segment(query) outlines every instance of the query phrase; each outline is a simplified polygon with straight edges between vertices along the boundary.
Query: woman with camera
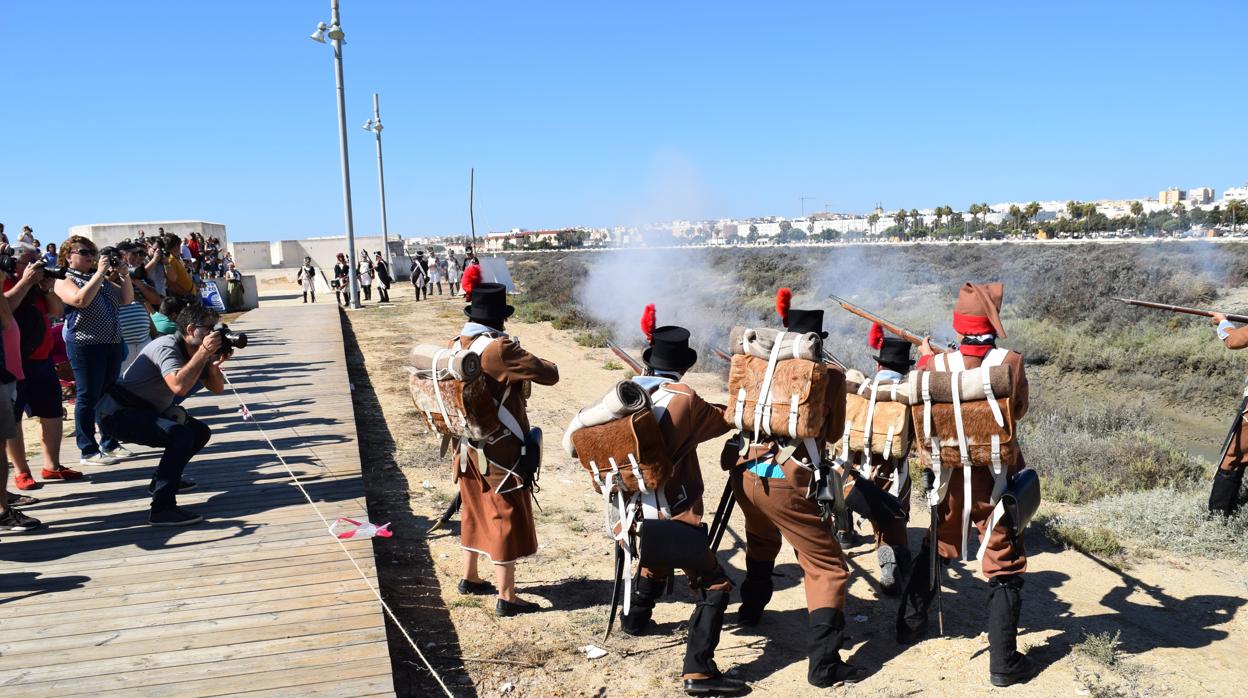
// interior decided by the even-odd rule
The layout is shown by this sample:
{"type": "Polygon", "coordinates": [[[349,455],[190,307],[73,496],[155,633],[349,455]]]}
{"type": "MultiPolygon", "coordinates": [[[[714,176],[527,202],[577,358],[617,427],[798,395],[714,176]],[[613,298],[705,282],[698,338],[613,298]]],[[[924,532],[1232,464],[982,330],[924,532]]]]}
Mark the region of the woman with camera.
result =
{"type": "Polygon", "coordinates": [[[101,256],[92,240],[79,236],[71,236],[60,248],[59,261],[67,270],[66,278],[55,281],[54,290],[66,306],[66,346],[77,388],[75,409],[76,439],[83,465],[113,465],[118,460],[108,452],[117,448],[117,442],[101,427],[100,442],[95,438],[96,406],[104,391],[117,380],[125,353],[118,317],[119,308],[134,301],[133,285],[120,275],[128,272],[121,259],[113,254],[101,256]]]}

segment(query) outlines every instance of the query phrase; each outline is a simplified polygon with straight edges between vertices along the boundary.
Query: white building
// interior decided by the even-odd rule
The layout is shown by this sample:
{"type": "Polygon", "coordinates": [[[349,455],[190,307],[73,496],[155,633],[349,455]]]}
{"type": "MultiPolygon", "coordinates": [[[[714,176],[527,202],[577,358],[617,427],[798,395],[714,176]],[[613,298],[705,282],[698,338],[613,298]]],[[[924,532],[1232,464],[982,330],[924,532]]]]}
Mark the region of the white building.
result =
{"type": "Polygon", "coordinates": [[[1226,203],[1232,200],[1248,201],[1248,185],[1244,186],[1238,187],[1231,187],[1224,190],[1222,197],[1222,202],[1226,203]]]}

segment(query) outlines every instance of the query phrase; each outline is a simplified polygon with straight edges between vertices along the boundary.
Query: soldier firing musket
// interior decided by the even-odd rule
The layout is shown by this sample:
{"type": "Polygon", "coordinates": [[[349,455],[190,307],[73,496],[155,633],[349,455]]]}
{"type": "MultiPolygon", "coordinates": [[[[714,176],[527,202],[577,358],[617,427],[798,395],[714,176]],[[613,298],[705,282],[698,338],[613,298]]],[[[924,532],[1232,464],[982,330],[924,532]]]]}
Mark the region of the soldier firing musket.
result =
{"type": "MultiPolygon", "coordinates": [[[[1238,507],[1239,494],[1248,460],[1248,423],[1243,419],[1248,408],[1248,381],[1245,382],[1243,397],[1224,442],[1221,459],[1212,484],[1208,505],[1210,513],[1226,516],[1232,516],[1238,507]]],[[[1217,328],[1217,336],[1228,349],[1236,350],[1248,347],[1248,327],[1236,327],[1234,323],[1248,323],[1248,316],[1123,298],[1114,298],[1119,302],[1142,307],[1199,316],[1208,317],[1217,328]]]]}

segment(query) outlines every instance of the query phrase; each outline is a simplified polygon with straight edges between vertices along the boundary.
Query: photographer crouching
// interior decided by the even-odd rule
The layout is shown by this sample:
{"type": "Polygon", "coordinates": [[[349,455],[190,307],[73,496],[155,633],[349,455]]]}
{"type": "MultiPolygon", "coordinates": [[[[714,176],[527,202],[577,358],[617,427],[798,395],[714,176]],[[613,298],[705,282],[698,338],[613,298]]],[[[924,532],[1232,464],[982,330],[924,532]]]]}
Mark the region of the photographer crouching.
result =
{"type": "Polygon", "coordinates": [[[225,385],[220,366],[232,353],[232,348],[245,346],[245,335],[235,335],[219,322],[218,313],[193,303],[182,310],[176,318],[177,333],[157,338],[145,346],[137,359],[100,402],[101,425],[120,440],[165,449],[149,487],[153,495],[149,523],[155,526],[184,526],[201,522],[203,517],[176,506],[176,495],[195,487],[194,483],[182,477],[186,464],[208,443],[211,433],[208,426],[188,415],[184,409],[174,404],[177,398],[187,395],[199,381],[214,394],[224,393],[225,385]]]}

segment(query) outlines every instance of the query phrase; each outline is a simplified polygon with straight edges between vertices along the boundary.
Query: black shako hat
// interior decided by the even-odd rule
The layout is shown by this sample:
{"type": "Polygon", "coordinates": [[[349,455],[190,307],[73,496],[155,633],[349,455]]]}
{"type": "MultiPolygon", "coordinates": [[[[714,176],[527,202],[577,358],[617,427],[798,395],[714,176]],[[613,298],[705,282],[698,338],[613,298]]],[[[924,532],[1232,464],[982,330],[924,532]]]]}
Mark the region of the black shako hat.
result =
{"type": "Polygon", "coordinates": [[[910,358],[911,348],[911,343],[903,339],[892,337],[885,337],[879,351],[879,355],[873,358],[881,365],[903,374],[907,373],[915,362],[910,358]]]}
{"type": "Polygon", "coordinates": [[[653,331],[651,346],[643,351],[642,359],[646,365],[655,370],[684,372],[696,363],[699,354],[689,346],[690,332],[681,326],[660,326],[653,331]]]}
{"type": "Polygon", "coordinates": [[[794,308],[788,310],[788,323],[786,328],[787,332],[806,333],[813,332],[819,334],[821,338],[827,339],[828,333],[823,328],[824,311],[820,309],[816,310],[803,310],[794,308]]]}
{"type": "Polygon", "coordinates": [[[486,282],[477,284],[471,289],[471,303],[465,307],[464,312],[469,319],[475,321],[503,320],[511,316],[516,309],[507,303],[506,288],[503,284],[486,282]]]}

